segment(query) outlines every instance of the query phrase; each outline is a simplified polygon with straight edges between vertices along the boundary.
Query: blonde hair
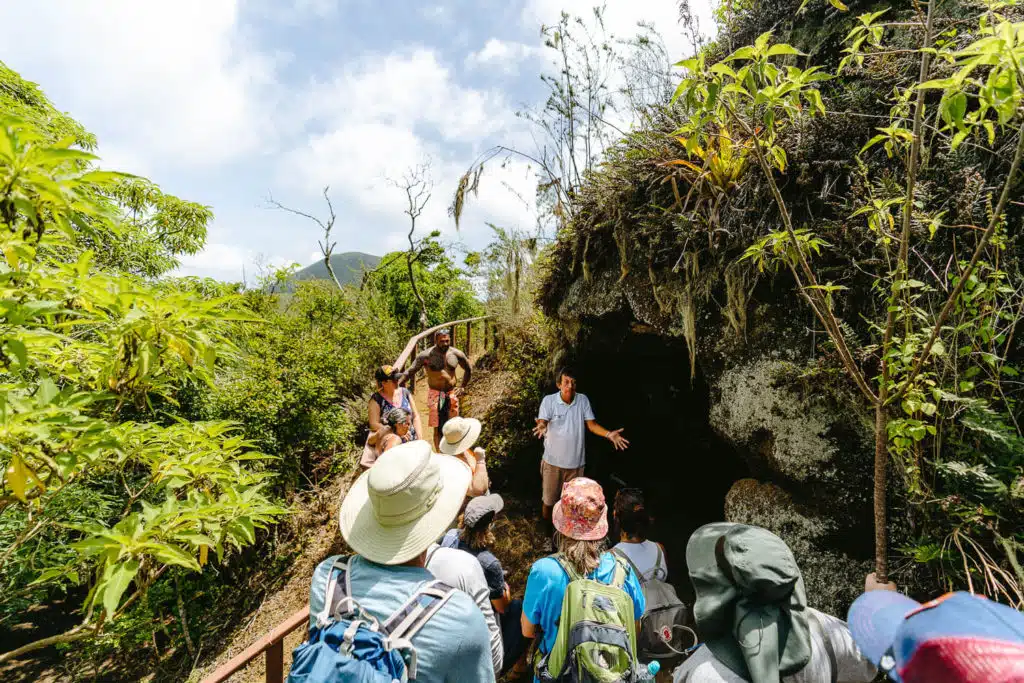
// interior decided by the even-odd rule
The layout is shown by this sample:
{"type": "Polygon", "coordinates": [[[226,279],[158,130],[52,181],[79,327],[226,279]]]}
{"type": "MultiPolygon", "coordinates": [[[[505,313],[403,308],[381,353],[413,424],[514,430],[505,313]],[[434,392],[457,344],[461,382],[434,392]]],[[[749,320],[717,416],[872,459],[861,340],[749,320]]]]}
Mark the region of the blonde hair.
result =
{"type": "Polygon", "coordinates": [[[576,540],[556,531],[556,543],[557,551],[572,568],[581,576],[586,576],[598,568],[600,562],[601,554],[604,550],[605,542],[604,538],[596,540],[576,540]]]}

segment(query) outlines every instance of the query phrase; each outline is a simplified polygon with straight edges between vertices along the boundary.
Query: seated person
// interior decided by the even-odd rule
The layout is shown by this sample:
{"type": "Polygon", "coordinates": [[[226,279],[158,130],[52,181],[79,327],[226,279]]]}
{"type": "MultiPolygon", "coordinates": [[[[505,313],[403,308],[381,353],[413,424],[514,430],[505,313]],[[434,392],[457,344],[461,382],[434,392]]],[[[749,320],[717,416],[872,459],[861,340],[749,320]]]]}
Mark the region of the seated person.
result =
{"type": "Polygon", "coordinates": [[[644,580],[656,579],[667,582],[668,570],[663,545],[647,539],[647,534],[651,519],[646,509],[642,490],[634,488],[622,488],[616,494],[613,515],[619,526],[619,543],[614,546],[613,550],[625,554],[644,580]]]}
{"type": "Polygon", "coordinates": [[[384,452],[408,440],[410,435],[410,417],[407,412],[399,408],[394,408],[386,414],[385,423],[378,431],[370,433],[360,463],[363,467],[371,467],[379,456],[384,452]]]}
{"type": "Polygon", "coordinates": [[[777,535],[758,527],[718,521],[698,528],[687,543],[686,562],[695,593],[694,616],[703,644],[674,671],[674,683],[870,683],[875,677],[875,667],[861,655],[845,623],[808,607],[802,576],[791,551],[777,535]]]}
{"type": "Polygon", "coordinates": [[[503,508],[503,500],[500,495],[492,494],[471,499],[466,506],[457,529],[449,530],[441,541],[441,546],[462,550],[476,557],[483,571],[489,591],[490,602],[500,624],[502,634],[504,670],[508,670],[517,664],[525,652],[528,641],[522,635],[520,620],[522,611],[522,600],[511,600],[511,591],[506,579],[501,563],[491,550],[496,539],[491,528],[494,518],[503,508]]]}

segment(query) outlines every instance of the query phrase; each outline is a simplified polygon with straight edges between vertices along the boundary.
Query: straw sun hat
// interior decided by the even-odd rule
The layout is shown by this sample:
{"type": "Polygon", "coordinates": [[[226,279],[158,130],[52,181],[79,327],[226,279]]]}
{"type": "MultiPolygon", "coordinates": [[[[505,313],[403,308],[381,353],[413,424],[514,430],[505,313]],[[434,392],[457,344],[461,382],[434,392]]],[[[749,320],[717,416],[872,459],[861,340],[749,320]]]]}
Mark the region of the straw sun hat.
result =
{"type": "Polygon", "coordinates": [[[371,468],[358,478],[341,503],[339,515],[340,529],[343,537],[356,553],[373,562],[388,565],[402,564],[419,555],[446,530],[459,511],[470,483],[471,473],[461,460],[432,453],[429,444],[424,441],[412,441],[395,447],[382,454],[371,468]]]}
{"type": "Polygon", "coordinates": [[[481,433],[482,425],[480,421],[473,418],[456,417],[447,421],[442,429],[443,437],[440,441],[439,449],[442,453],[450,455],[457,455],[469,449],[475,444],[481,433]]]}

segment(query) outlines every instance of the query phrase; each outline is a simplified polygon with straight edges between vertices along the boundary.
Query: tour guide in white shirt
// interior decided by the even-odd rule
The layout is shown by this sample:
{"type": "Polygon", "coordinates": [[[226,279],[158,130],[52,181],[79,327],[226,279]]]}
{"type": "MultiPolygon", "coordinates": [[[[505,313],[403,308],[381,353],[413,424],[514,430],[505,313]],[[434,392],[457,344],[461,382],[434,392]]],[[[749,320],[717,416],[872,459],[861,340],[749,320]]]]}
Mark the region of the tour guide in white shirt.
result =
{"type": "Polygon", "coordinates": [[[597,423],[587,396],[576,392],[575,372],[569,368],[563,368],[558,371],[556,384],[560,392],[545,397],[542,401],[533,433],[544,440],[544,453],[541,463],[542,493],[542,511],[544,519],[550,521],[553,507],[560,497],[562,486],[565,482],[583,474],[585,462],[585,440],[584,427],[597,436],[607,438],[617,450],[625,450],[630,443],[621,435],[622,428],[612,431],[606,429],[597,423]]]}

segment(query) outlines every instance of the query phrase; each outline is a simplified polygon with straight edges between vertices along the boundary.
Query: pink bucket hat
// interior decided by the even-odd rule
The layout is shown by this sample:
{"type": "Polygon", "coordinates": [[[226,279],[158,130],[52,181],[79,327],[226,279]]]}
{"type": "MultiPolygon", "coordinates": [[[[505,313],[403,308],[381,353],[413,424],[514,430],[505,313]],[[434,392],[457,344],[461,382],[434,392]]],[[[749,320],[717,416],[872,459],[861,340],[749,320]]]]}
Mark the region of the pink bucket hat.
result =
{"type": "Polygon", "coordinates": [[[559,502],[555,504],[553,511],[553,524],[558,531],[569,538],[586,541],[603,539],[608,534],[607,507],[605,497],[601,486],[594,480],[583,477],[577,477],[564,484],[559,502]]]}

